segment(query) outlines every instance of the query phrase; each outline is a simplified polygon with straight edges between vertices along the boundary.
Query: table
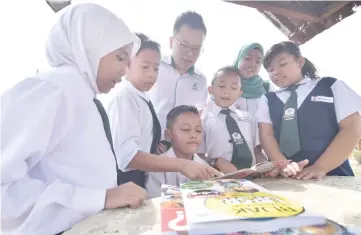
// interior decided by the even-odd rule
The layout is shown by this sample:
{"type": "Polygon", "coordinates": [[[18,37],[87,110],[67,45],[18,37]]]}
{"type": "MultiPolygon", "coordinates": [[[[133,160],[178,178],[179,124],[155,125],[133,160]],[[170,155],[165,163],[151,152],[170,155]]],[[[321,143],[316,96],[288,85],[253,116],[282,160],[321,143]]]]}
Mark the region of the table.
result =
{"type": "MultiPolygon", "coordinates": [[[[351,225],[361,230],[361,177],[327,177],[319,181],[313,180],[301,181],[290,179],[257,179],[252,181],[276,193],[288,198],[302,203],[306,209],[325,216],[330,219],[345,225],[351,225]]],[[[157,197],[156,199],[146,201],[145,205],[138,209],[131,209],[127,208],[104,211],[96,215],[90,217],[81,222],[62,235],[100,235],[104,234],[111,235],[141,235],[160,234],[160,212],[159,207],[160,201],[157,197]]]]}

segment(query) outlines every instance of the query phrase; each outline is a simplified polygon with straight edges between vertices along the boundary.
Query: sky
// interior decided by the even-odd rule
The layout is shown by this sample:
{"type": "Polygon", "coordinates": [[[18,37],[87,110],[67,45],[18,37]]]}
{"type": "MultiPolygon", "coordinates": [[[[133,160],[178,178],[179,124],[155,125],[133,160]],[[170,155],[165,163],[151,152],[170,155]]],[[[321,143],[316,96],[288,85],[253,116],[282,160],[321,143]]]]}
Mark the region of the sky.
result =
{"type": "MultiPolygon", "coordinates": [[[[198,68],[205,74],[209,81],[212,75],[218,68],[233,63],[242,45],[251,42],[260,42],[266,50],[276,43],[288,39],[277,28],[255,9],[224,2],[219,0],[123,0],[119,1],[111,0],[92,0],[110,9],[127,23],[126,24],[134,31],[144,33],[161,44],[163,54],[169,54],[169,41],[175,19],[182,11],[193,10],[199,12],[204,18],[208,31],[204,46],[205,49],[197,63],[198,68]]],[[[37,68],[43,66],[46,62],[44,54],[44,43],[48,31],[54,19],[54,14],[49,6],[42,0],[19,0],[15,1],[3,1],[0,11],[0,25],[2,29],[2,34],[0,46],[1,52],[1,67],[0,94],[24,78],[33,74],[37,68]]],[[[356,30],[356,24],[361,21],[361,10],[311,40],[301,47],[302,54],[310,59],[319,69],[321,75],[330,76],[343,80],[361,95],[361,77],[359,56],[361,51],[361,37],[361,30],[356,30]]],[[[263,68],[260,74],[264,79],[268,79],[267,73],[263,68]]],[[[73,2],[86,2],[83,0],[73,0],[73,2]]]]}

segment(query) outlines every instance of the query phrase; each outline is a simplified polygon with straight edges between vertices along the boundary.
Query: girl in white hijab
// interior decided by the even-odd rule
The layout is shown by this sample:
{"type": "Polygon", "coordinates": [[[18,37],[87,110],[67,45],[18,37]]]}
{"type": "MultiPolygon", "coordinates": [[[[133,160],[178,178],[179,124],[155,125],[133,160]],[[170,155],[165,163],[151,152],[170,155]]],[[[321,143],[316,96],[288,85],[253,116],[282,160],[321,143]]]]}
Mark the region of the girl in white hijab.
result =
{"type": "Polygon", "coordinates": [[[146,191],[130,182],[117,187],[117,168],[111,141],[105,132],[108,127],[107,118],[99,101],[93,98],[99,93],[106,93],[120,81],[125,72],[125,66],[139,48],[139,40],[120,19],[104,8],[94,4],[80,4],[66,8],[59,13],[59,19],[52,28],[46,46],[47,56],[50,69],[24,80],[5,93],[2,98],[1,123],[2,144],[1,179],[2,234],[23,234],[46,235],[55,234],[66,230],[79,221],[102,210],[125,206],[138,207],[146,197],[146,191]]]}

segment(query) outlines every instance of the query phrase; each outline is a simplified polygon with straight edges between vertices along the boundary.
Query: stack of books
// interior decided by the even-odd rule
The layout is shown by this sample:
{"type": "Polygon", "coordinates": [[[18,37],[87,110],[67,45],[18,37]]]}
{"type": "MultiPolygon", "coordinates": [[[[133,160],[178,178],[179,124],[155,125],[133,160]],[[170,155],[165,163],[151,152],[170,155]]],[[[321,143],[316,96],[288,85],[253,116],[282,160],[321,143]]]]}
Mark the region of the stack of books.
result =
{"type": "Polygon", "coordinates": [[[322,216],[307,211],[302,205],[275,194],[268,190],[246,179],[223,179],[225,178],[206,181],[194,181],[182,184],[181,187],[166,185],[162,185],[161,208],[161,225],[162,235],[239,235],[253,234],[256,235],[311,235],[315,234],[330,235],[351,235],[360,234],[355,231],[351,231],[339,224],[329,220],[322,216]]]}

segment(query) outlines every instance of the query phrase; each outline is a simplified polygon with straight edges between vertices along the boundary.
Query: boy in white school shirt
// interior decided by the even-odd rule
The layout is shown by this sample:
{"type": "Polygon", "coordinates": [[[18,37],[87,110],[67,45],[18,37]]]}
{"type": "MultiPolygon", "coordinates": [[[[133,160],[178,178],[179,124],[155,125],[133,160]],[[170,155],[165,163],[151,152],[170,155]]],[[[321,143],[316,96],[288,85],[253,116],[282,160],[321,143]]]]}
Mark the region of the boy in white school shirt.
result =
{"type": "MultiPolygon", "coordinates": [[[[172,143],[172,146],[169,150],[162,154],[163,159],[174,158],[185,159],[197,162],[201,164],[208,165],[208,163],[198,156],[196,153],[202,141],[202,125],[198,109],[192,106],[181,105],[172,109],[167,116],[165,133],[166,139],[172,143]]],[[[161,185],[164,184],[177,186],[190,180],[182,174],[175,172],[148,172],[146,183],[146,188],[148,192],[148,198],[160,197],[161,185]]]]}
{"type": "MultiPolygon", "coordinates": [[[[203,50],[203,42],[206,36],[207,32],[202,16],[195,12],[188,11],[183,13],[176,18],[173,29],[173,34],[170,38],[171,55],[163,57],[160,64],[158,77],[157,81],[150,91],[149,96],[152,101],[162,128],[162,143],[170,145],[164,139],[164,135],[166,117],[170,110],[175,107],[181,105],[191,105],[198,108],[203,107],[206,103],[208,95],[207,86],[207,80],[201,72],[195,68],[195,64],[203,50]]],[[[160,151],[163,152],[168,148],[161,144],[160,151]]]]}
{"type": "Polygon", "coordinates": [[[21,81],[2,96],[1,123],[1,234],[51,235],[61,233],[80,221],[105,209],[111,209],[124,206],[139,207],[146,196],[145,190],[132,183],[117,186],[117,165],[109,136],[107,115],[95,96],[100,93],[106,93],[120,81],[125,72],[125,65],[139,48],[139,40],[119,18],[99,5],[87,3],[67,7],[60,12],[58,19],[51,29],[46,44],[47,60],[50,68],[21,81]]]}
{"type": "Polygon", "coordinates": [[[257,163],[266,160],[261,150],[257,124],[253,117],[249,112],[236,109],[234,104],[242,93],[240,75],[238,70],[231,66],[220,68],[215,74],[208,92],[214,97],[214,105],[206,109],[202,114],[202,121],[204,133],[203,142],[198,152],[200,154],[207,154],[207,161],[214,167],[224,173],[229,173],[237,171],[239,169],[251,167],[257,163]]]}
{"type": "Polygon", "coordinates": [[[192,161],[181,159],[167,159],[157,156],[157,146],[160,140],[161,134],[161,130],[159,122],[147,93],[156,81],[157,77],[160,58],[160,51],[159,44],[150,40],[143,34],[137,34],[142,41],[141,46],[136,55],[128,64],[126,76],[127,80],[117,88],[110,101],[108,111],[114,144],[115,153],[117,156],[119,167],[122,171],[122,184],[131,181],[144,188],[145,175],[145,171],[180,172],[193,179],[206,179],[220,173],[209,166],[205,166],[192,161]]]}

